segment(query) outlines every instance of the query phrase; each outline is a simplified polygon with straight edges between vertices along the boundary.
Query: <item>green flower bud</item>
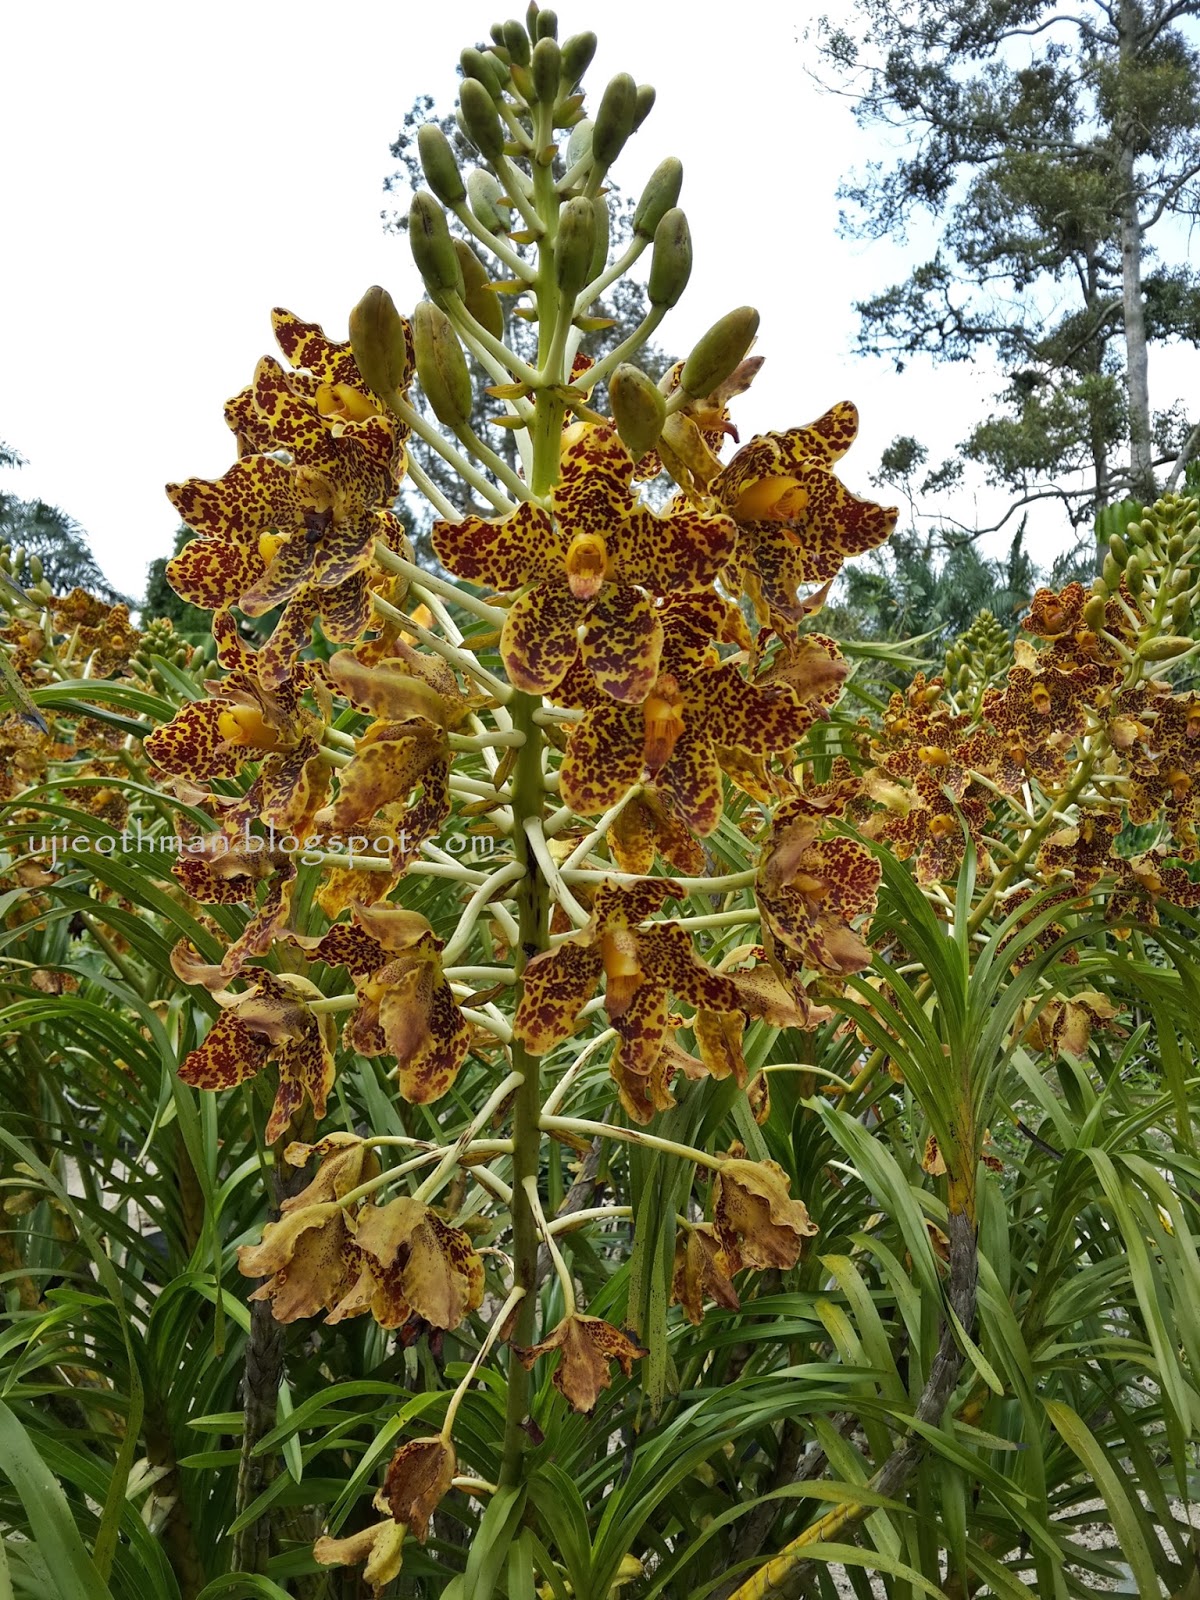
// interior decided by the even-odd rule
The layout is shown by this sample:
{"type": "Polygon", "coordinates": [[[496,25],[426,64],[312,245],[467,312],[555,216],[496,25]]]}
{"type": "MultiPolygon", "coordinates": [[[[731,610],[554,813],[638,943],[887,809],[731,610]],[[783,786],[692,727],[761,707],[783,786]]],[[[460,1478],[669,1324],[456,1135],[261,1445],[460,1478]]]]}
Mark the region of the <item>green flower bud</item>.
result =
{"type": "Polygon", "coordinates": [[[426,285],[432,293],[441,294],[452,291],[462,295],[464,288],[462,273],[444,214],[431,194],[419,190],[414,196],[409,215],[409,240],[414,260],[426,285]]]}
{"type": "Polygon", "coordinates": [[[18,546],[13,549],[11,554],[12,570],[15,573],[19,573],[25,567],[27,556],[26,548],[22,546],[18,546]]]}
{"type": "Polygon", "coordinates": [[[482,168],[474,168],[467,173],[466,186],[469,206],[477,221],[486,229],[496,235],[507,234],[511,225],[511,208],[503,202],[504,190],[493,174],[482,168]]]}
{"type": "Polygon", "coordinates": [[[1105,555],[1102,566],[1102,575],[1110,590],[1115,590],[1119,588],[1121,575],[1121,566],[1110,552],[1105,555]]]}
{"type": "Polygon", "coordinates": [[[572,130],[568,141],[566,153],[566,165],[570,169],[590,151],[592,134],[594,125],[591,119],[583,118],[572,130]]]}
{"type": "Polygon", "coordinates": [[[957,687],[961,692],[965,692],[970,688],[971,682],[971,675],[969,666],[965,663],[958,669],[957,680],[957,687]]]}
{"type": "Polygon", "coordinates": [[[1187,637],[1179,636],[1161,636],[1146,641],[1140,647],[1138,653],[1143,659],[1152,662],[1163,662],[1174,658],[1191,649],[1195,641],[1187,637]]]}
{"type": "Polygon", "coordinates": [[[1145,575],[1140,559],[1137,554],[1131,553],[1125,565],[1125,582],[1131,594],[1137,596],[1142,593],[1145,583],[1145,575]]]}
{"type": "Polygon", "coordinates": [[[473,401],[471,381],[464,353],[448,317],[435,304],[423,300],[416,308],[412,323],[417,375],[430,406],[438,420],[452,429],[469,422],[473,401]]]}
{"type": "Polygon", "coordinates": [[[455,238],[454,246],[462,271],[464,283],[463,301],[469,313],[496,339],[503,338],[504,319],[498,296],[489,288],[490,278],[486,268],[472,249],[465,241],[455,238]]]}
{"type": "Polygon", "coordinates": [[[536,14],[536,39],[549,38],[556,38],[558,25],[556,12],[551,9],[543,9],[536,14]]]}
{"type": "Polygon", "coordinates": [[[1109,549],[1119,566],[1123,568],[1129,558],[1129,549],[1123,538],[1118,534],[1113,533],[1108,541],[1109,549]]]}
{"type": "Polygon", "coordinates": [[[1193,579],[1191,567],[1185,567],[1175,572],[1171,580],[1169,593],[1173,596],[1186,592],[1191,588],[1193,579]]]}
{"type": "Polygon", "coordinates": [[[29,570],[33,583],[39,583],[42,581],[44,574],[43,564],[40,557],[35,553],[29,555],[28,560],[29,570]]]}
{"type": "Polygon", "coordinates": [[[379,286],[371,286],[349,315],[349,331],[352,354],[365,383],[376,395],[387,398],[406,382],[409,374],[408,344],[404,322],[388,292],[379,286]]]}
{"type": "Polygon", "coordinates": [[[465,185],[450,143],[437,123],[431,122],[423,125],[418,131],[418,149],[423,171],[430,188],[438,200],[450,208],[460,203],[466,196],[465,185]]]}
{"type": "Polygon", "coordinates": [[[692,265],[692,245],[686,217],[682,209],[674,207],[663,216],[655,231],[648,287],[648,297],[651,304],[672,307],[677,303],[687,285],[692,265]]]}
{"type": "Polygon", "coordinates": [[[756,309],[746,306],[732,311],[715,323],[699,340],[685,362],[680,377],[680,387],[689,395],[699,399],[709,395],[725,381],[741,362],[753,343],[759,327],[759,314],[756,309]]]}
{"type": "Polygon", "coordinates": [[[590,65],[597,47],[597,36],[589,31],[571,36],[561,46],[561,69],[563,89],[568,92],[576,88],[590,65]]]}
{"type": "Polygon", "coordinates": [[[638,85],[636,96],[633,124],[633,131],[637,131],[644,122],[650,113],[656,100],[656,90],[649,84],[638,85]]]}
{"type": "Polygon", "coordinates": [[[1092,594],[1084,608],[1083,616],[1087,627],[1093,632],[1100,632],[1106,625],[1106,600],[1104,596],[1099,594],[1092,594]]]}
{"type": "Polygon", "coordinates": [[[486,87],[475,78],[465,78],[460,88],[459,104],[464,128],[471,141],[487,160],[495,161],[504,153],[504,136],[496,106],[486,87]]]}
{"type": "Polygon", "coordinates": [[[1171,610],[1171,620],[1174,627],[1181,630],[1191,624],[1193,620],[1194,598],[1189,592],[1176,597],[1172,603],[1171,610]]]}
{"type": "Polygon", "coordinates": [[[595,242],[595,217],[591,200],[582,196],[577,196],[566,204],[560,212],[555,251],[556,281],[563,294],[573,299],[588,280],[595,242]]]}
{"type": "Polygon", "coordinates": [[[653,239],[657,228],[664,215],[677,204],[682,187],[683,171],[681,162],[676,157],[668,157],[662,161],[651,175],[635,209],[632,221],[634,233],[648,239],[653,239]]]}
{"type": "Polygon", "coordinates": [[[504,23],[501,29],[502,41],[509,54],[511,62],[526,68],[531,61],[531,49],[529,35],[519,21],[513,19],[504,23]]]}
{"type": "Polygon", "coordinates": [[[475,81],[480,83],[493,101],[501,97],[507,73],[503,65],[493,53],[467,47],[461,52],[460,59],[465,81],[475,81]]]}
{"type": "Polygon", "coordinates": [[[633,130],[637,106],[637,85],[628,73],[615,76],[606,87],[596,115],[592,138],[592,155],[597,166],[606,169],[614,163],[633,130]]]}
{"type": "Polygon", "coordinates": [[[1167,546],[1167,555],[1169,560],[1176,562],[1182,558],[1186,545],[1182,534],[1176,532],[1169,540],[1167,546]]]}
{"type": "Polygon", "coordinates": [[[658,442],[666,416],[665,399],[648,375],[629,363],[621,363],[612,374],[608,384],[610,404],[619,435],[635,462],[658,442]]]}
{"type": "Polygon", "coordinates": [[[532,51],[531,66],[532,84],[537,100],[545,104],[553,105],[558,98],[561,69],[561,53],[557,43],[552,37],[540,38],[532,51]]]}
{"type": "Polygon", "coordinates": [[[601,274],[607,264],[610,233],[610,217],[607,198],[602,195],[594,198],[591,202],[593,210],[595,230],[593,251],[588,274],[588,282],[601,274]]]}

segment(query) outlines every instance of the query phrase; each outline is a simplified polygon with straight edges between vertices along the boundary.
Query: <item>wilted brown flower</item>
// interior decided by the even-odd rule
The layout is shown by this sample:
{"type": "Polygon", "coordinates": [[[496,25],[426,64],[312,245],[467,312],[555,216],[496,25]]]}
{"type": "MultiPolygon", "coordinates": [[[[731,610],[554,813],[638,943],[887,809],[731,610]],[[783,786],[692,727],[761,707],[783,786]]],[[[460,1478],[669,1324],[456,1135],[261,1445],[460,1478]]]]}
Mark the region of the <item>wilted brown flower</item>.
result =
{"type": "Polygon", "coordinates": [[[803,1239],[819,1232],[803,1203],[788,1196],[789,1180],[783,1169],[772,1160],[756,1161],[735,1158],[722,1162],[713,1184],[713,1228],[733,1271],[741,1267],[759,1269],[793,1267],[799,1258],[803,1239]]]}
{"type": "Polygon", "coordinates": [[[731,1278],[736,1267],[729,1259],[711,1224],[700,1224],[681,1230],[676,1239],[671,1295],[672,1301],[680,1304],[690,1323],[699,1324],[704,1317],[704,1301],[708,1299],[729,1310],[738,1310],[740,1303],[731,1278]]]}
{"type": "Polygon", "coordinates": [[[553,1377],[554,1386],[567,1398],[575,1410],[588,1413],[594,1408],[601,1390],[611,1386],[609,1364],[618,1361],[625,1376],[631,1376],[633,1360],[646,1356],[647,1352],[612,1325],[599,1318],[572,1313],[563,1319],[541,1343],[527,1348],[514,1346],[515,1352],[525,1367],[530,1369],[538,1357],[556,1350],[560,1351],[560,1360],[553,1377]]]}
{"type": "Polygon", "coordinates": [[[383,1494],[396,1522],[404,1524],[419,1542],[424,1543],[432,1514],[451,1486],[457,1467],[455,1451],[450,1441],[439,1436],[418,1438],[403,1445],[394,1454],[388,1466],[383,1494]]]}

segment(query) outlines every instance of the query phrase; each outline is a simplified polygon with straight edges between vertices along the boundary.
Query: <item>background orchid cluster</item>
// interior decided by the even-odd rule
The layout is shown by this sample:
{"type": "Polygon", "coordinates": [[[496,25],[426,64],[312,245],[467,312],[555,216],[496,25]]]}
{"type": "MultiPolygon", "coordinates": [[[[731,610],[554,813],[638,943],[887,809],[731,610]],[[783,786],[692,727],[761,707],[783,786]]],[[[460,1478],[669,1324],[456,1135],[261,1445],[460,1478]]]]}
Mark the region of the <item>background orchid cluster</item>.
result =
{"type": "MultiPolygon", "coordinates": [[[[939,664],[831,638],[819,614],[845,562],[886,542],[897,512],[850,493],[836,471],[858,428],[852,404],[741,443],[737,407],[760,365],[753,310],[733,310],[660,376],[633,361],[686,286],[692,256],[676,161],[659,165],[636,205],[628,248],[609,251],[609,169],[651,109],[653,92],[620,74],[587,117],[580,84],[596,45],[536,8],[462,56],[457,153],[435,122],[418,135],[428,189],[414,196],[408,234],[428,295],[407,319],[377,287],[352,310],[347,342],[277,309],[277,346],[225,409],[237,456],[225,475],[168,489],[193,536],[167,569],[178,595],[212,615],[210,651],[87,598],[5,589],[5,940],[31,976],[11,1024],[42,1049],[46,994],[78,1001],[59,1060],[97,1059],[97,1119],[116,1118],[113,1164],[95,1206],[121,1192],[134,1210],[105,1247],[54,1167],[55,1108],[21,1081],[20,1209],[52,1204],[62,1249],[137,1282],[118,1331],[137,1401],[91,1400],[119,1442],[94,1554],[102,1580],[126,1545],[164,1594],[207,1597],[218,1579],[196,1530],[194,1480],[236,1461],[236,1493],[210,1492],[249,1592],[484,1597],[828,1593],[830,1561],[875,1571],[906,1596],[945,1574],[948,1593],[1069,1594],[1059,1506],[1038,1463],[1056,1438],[1065,1505],[1091,1473],[1125,1542],[1146,1533],[1103,1457],[1156,1437],[1185,1487],[1195,1418],[1193,1073],[1185,1066],[1200,750],[1200,698],[1190,690],[1200,519],[1192,494],[1123,509],[1095,584],[1039,590],[1016,635],[985,614],[939,664]],[[164,1231],[181,1260],[176,1299],[147,1292],[154,1266],[130,1267],[148,1211],[124,1101],[146,1105],[145,1150],[181,1175],[164,1231]],[[647,309],[638,333],[595,361],[579,353],[604,290],[645,256],[647,309]],[[439,453],[486,515],[462,512],[409,455],[414,436],[439,453]],[[228,1375],[225,1318],[245,1336],[240,1412],[198,1402],[228,1375]],[[168,847],[156,871],[96,842],[131,828],[168,847]],[[1094,1394],[1062,1356],[1077,1321],[1098,1348],[1094,1394]],[[440,571],[418,563],[405,528],[421,495],[440,571]],[[472,371],[490,379],[492,444],[472,422],[472,371]],[[143,1415],[148,1435],[143,1515],[129,1511],[143,1415]],[[217,1320],[192,1351],[184,1307],[201,1298],[217,1320]],[[505,342],[514,317],[537,324],[536,361],[505,342]],[[236,1437],[225,1453],[182,1450],[189,1429],[236,1437]],[[84,931],[105,960],[77,977],[69,948],[84,931]],[[103,1001],[119,979],[133,1021],[119,1026],[103,1001]],[[177,1414],[165,1397],[182,1360],[190,1389],[177,1414]],[[48,817],[84,831],[48,845],[48,817]]],[[[53,1319],[32,1246],[5,1257],[30,1351],[53,1319]]],[[[1188,1536],[1169,1509],[1145,1571],[1183,1571],[1188,1536]]],[[[71,1370],[113,1330],[55,1349],[71,1370]]]]}

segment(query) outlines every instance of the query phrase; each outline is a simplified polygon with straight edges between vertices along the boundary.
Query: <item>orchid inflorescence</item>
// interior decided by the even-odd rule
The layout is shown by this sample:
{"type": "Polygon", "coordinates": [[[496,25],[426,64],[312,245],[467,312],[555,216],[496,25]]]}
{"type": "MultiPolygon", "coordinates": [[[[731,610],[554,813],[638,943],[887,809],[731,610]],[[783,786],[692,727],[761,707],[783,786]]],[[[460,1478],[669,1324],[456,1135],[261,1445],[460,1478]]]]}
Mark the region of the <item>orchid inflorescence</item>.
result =
{"type": "MultiPolygon", "coordinates": [[[[409,320],[376,288],[353,311],[346,343],[284,310],[273,313],[283,363],[266,357],[226,410],[238,457],[223,477],[171,486],[170,499],[196,535],[168,568],[180,596],[212,613],[220,675],[144,741],[162,782],[209,824],[189,837],[174,874],[188,896],[245,914],[216,961],[185,944],[172,957],[178,976],[211,992],[220,1014],[180,1069],[187,1084],[217,1091],[275,1070],[265,1137],[280,1162],[316,1169],[238,1262],[278,1320],[370,1318],[409,1337],[441,1338],[471,1319],[486,1331],[437,1433],[399,1445],[375,1503],[384,1520],[315,1547],[318,1562],[366,1562],[367,1581],[382,1589],[458,1480],[480,1495],[492,1486],[460,1476],[454,1417],[483,1360],[504,1365],[509,1424],[496,1482],[512,1484],[532,1443],[527,1368],[552,1357],[555,1389],[581,1412],[645,1355],[635,1312],[625,1330],[581,1308],[545,1186],[551,1148],[638,1142],[692,1168],[679,1218],[672,1294],[694,1322],[709,1302],[736,1308],[738,1273],[793,1269],[816,1227],[781,1168],[735,1144],[709,1151],[655,1131],[680,1098],[732,1077],[752,1125],[770,1110],[745,1034],[836,1025],[841,986],[868,966],[882,851],[914,861],[916,879],[938,905],[951,905],[964,856],[976,861],[976,919],[1048,884],[1075,901],[1103,890],[1114,926],[1152,919],[1157,898],[1194,905],[1200,699],[1174,694],[1159,668],[1196,648],[1165,629],[1194,588],[1195,505],[1170,499],[1140,517],[1095,590],[1039,591],[1010,661],[1002,628],[985,653],[963,641],[943,676],[919,676],[873,723],[844,709],[854,663],[812,622],[845,561],[885,542],[898,513],[849,493],[834,470],[856,435],[856,408],[840,401],[811,423],[737,443],[736,402],[756,373],[754,312],[730,313],[657,382],[632,361],[684,289],[692,257],[675,162],[662,163],[641,198],[620,272],[649,251],[649,308],[636,336],[594,362],[579,352],[609,283],[607,173],[653,97],[619,75],[589,122],[579,87],[595,38],[556,39],[551,14],[536,9],[464,59],[460,122],[478,163],[466,177],[436,123],[420,131],[429,190],[415,196],[408,233],[429,297],[409,320]],[[414,1134],[326,1129],[340,1060],[382,1058],[414,1134]],[[493,515],[463,514],[408,460],[413,433],[440,452],[493,515]],[[412,488],[432,505],[432,546],[449,579],[416,563],[399,508],[412,488]],[[491,379],[495,432],[516,439],[515,469],[472,423],[470,363],[491,379]],[[442,934],[410,901],[430,878],[453,884],[458,917],[442,934]],[[501,296],[538,324],[536,365],[505,343],[501,296]],[[732,827],[758,849],[757,870],[722,875],[719,842],[732,827]],[[608,1070],[606,1119],[570,1115],[572,1101],[608,1070]],[[540,1257],[557,1284],[559,1320],[540,1327],[540,1257]],[[1117,845],[1125,820],[1159,829],[1139,855],[1117,845]],[[469,1061],[477,1100],[463,1122],[460,1086],[469,1061]],[[465,857],[442,843],[452,834],[489,845],[465,857]]],[[[1104,1010],[1081,999],[1070,1015],[1034,1017],[1033,1048],[1073,1048],[1104,1010]]]]}

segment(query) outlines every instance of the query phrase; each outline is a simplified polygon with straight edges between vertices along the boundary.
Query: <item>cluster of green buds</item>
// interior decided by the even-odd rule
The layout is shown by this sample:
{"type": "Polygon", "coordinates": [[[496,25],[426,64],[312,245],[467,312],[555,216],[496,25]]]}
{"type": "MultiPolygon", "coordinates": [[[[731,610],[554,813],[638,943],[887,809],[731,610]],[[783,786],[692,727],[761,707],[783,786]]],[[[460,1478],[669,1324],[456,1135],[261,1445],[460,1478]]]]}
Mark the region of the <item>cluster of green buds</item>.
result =
{"type": "Polygon", "coordinates": [[[142,633],[140,643],[130,660],[130,671],[160,693],[168,687],[157,663],[163,662],[181,671],[186,671],[195,653],[193,647],[176,632],[169,618],[158,618],[149,622],[142,633]]]}
{"type": "Polygon", "coordinates": [[[1200,502],[1188,495],[1168,495],[1138,515],[1124,520],[1123,530],[1109,532],[1100,576],[1094,581],[1086,615],[1090,626],[1102,627],[1106,607],[1114,601],[1124,607],[1138,632],[1144,636],[1137,653],[1150,662],[1173,660],[1194,647],[1196,601],[1200,595],[1200,502]]]}
{"type": "Polygon", "coordinates": [[[947,647],[945,658],[945,674],[947,683],[961,705],[975,700],[985,687],[1008,669],[1012,660],[1012,648],[1007,632],[991,611],[984,609],[977,614],[970,626],[947,647]]]}
{"type": "Polygon", "coordinates": [[[0,571],[24,589],[32,597],[40,601],[51,599],[51,591],[44,574],[42,561],[36,553],[28,552],[23,546],[15,546],[0,540],[0,571]]]}
{"type": "MultiPolygon", "coordinates": [[[[608,82],[593,120],[584,116],[580,83],[597,46],[590,31],[558,42],[555,13],[531,7],[524,25],[514,20],[492,27],[492,50],[464,49],[457,125],[481,164],[464,172],[441,126],[429,122],[418,133],[418,151],[428,189],[415,194],[409,214],[409,244],[429,298],[412,317],[410,353],[422,388],[437,421],[458,435],[503,484],[506,475],[470,429],[472,398],[468,353],[502,380],[489,392],[508,406],[489,421],[498,427],[526,428],[539,393],[554,387],[563,411],[596,422],[593,406],[606,389],[622,440],[636,460],[660,448],[663,465],[682,483],[707,482],[716,461],[703,439],[713,396],[739,369],[758,332],[758,313],[746,306],[727,314],[704,335],[685,363],[656,380],[629,360],[680,298],[691,274],[692,244],[686,216],[678,204],[684,171],[677,158],[666,158],[652,173],[632,213],[632,240],[619,258],[610,263],[610,216],[605,176],[653,107],[654,91],[623,72],[608,82]],[[637,330],[576,383],[572,365],[582,336],[609,324],[591,311],[600,295],[648,248],[647,313],[637,330]],[[538,365],[513,373],[511,353],[502,346],[505,325],[500,296],[513,297],[513,316],[541,324],[538,365]],[[497,283],[466,240],[451,235],[447,213],[513,276],[497,283]],[[553,272],[535,273],[522,250],[539,245],[553,272]],[[555,216],[544,205],[547,189],[557,200],[555,216]],[[571,130],[563,150],[559,130],[571,130]]],[[[384,290],[371,290],[351,321],[351,342],[360,368],[375,392],[391,399],[404,366],[404,324],[384,290]]]]}

